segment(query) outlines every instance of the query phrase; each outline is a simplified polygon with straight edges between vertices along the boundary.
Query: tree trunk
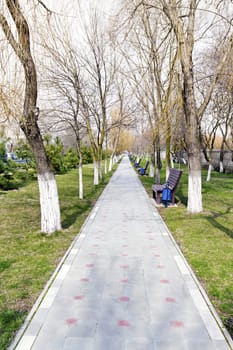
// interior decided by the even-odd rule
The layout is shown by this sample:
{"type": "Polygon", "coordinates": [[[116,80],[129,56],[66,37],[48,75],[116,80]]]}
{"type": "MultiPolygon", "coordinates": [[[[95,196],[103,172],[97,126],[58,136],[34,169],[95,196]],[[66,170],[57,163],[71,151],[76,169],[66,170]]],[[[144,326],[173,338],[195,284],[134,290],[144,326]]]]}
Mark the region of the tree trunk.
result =
{"type": "Polygon", "coordinates": [[[224,161],[224,154],[223,143],[222,143],[220,151],[220,165],[219,172],[222,173],[224,172],[223,159],[224,161]]]}
{"type": "Polygon", "coordinates": [[[30,43],[30,32],[27,22],[22,13],[18,0],[7,0],[6,4],[16,27],[17,33],[17,42],[5,17],[1,15],[0,22],[4,33],[9,43],[15,52],[24,69],[25,79],[25,89],[23,110],[23,114],[20,122],[20,126],[26,137],[32,150],[36,162],[38,177],[38,181],[40,196],[41,218],[41,231],[49,234],[61,229],[60,216],[60,211],[57,187],[55,177],[51,169],[51,166],[46,154],[43,142],[37,120],[38,118],[39,110],[37,106],[37,74],[34,62],[31,54],[30,43]]]}
{"type": "Polygon", "coordinates": [[[172,154],[170,152],[170,160],[171,168],[174,168],[174,163],[172,154]]]}
{"type": "Polygon", "coordinates": [[[188,211],[191,213],[198,213],[202,211],[202,189],[201,168],[201,163],[200,159],[201,158],[196,155],[189,154],[189,165],[188,186],[188,211]]]}
{"type": "Polygon", "coordinates": [[[83,199],[83,174],[82,159],[82,155],[80,152],[79,157],[79,168],[78,166],[79,170],[79,199],[83,199]]]}
{"type": "Polygon", "coordinates": [[[36,163],[38,178],[39,193],[40,197],[41,221],[41,230],[42,232],[50,234],[61,229],[60,209],[59,202],[56,180],[54,174],[51,169],[51,166],[46,154],[39,128],[36,122],[31,119],[34,123],[30,123],[30,118],[26,124],[20,123],[21,128],[26,136],[27,139],[31,147],[36,163]]]}
{"type": "Polygon", "coordinates": [[[161,158],[160,145],[160,141],[158,137],[157,136],[156,148],[157,146],[156,153],[156,183],[159,184],[161,180],[160,179],[160,173],[162,166],[161,158]]]}
{"type": "Polygon", "coordinates": [[[48,173],[38,174],[38,181],[40,196],[41,218],[41,231],[50,234],[61,229],[60,220],[60,209],[59,205],[57,187],[55,178],[53,173],[49,172],[48,173]]]}
{"type": "Polygon", "coordinates": [[[225,172],[224,171],[223,161],[220,161],[219,172],[221,173],[225,172]]]}
{"type": "Polygon", "coordinates": [[[212,167],[213,169],[211,162],[209,162],[208,169],[208,171],[206,181],[209,182],[211,178],[212,167]]]}
{"type": "Polygon", "coordinates": [[[166,181],[168,179],[170,172],[170,168],[167,162],[166,165],[166,181]]]}
{"type": "Polygon", "coordinates": [[[150,165],[150,169],[149,176],[154,178],[155,176],[155,145],[154,140],[152,144],[151,160],[150,165]]]}
{"type": "Polygon", "coordinates": [[[213,168],[212,161],[212,157],[213,159],[212,154],[212,148],[210,151],[209,156],[207,154],[207,150],[205,148],[206,157],[207,155],[208,156],[208,170],[206,181],[209,182],[211,178],[211,173],[213,168]]]}
{"type": "Polygon", "coordinates": [[[151,160],[150,165],[149,177],[150,177],[154,178],[155,176],[155,167],[153,162],[151,160]]]}
{"type": "Polygon", "coordinates": [[[201,171],[201,158],[200,154],[201,152],[199,130],[198,116],[195,99],[194,90],[193,67],[192,59],[194,43],[194,26],[195,22],[196,0],[192,0],[190,3],[189,13],[185,22],[178,11],[178,5],[173,5],[173,2],[162,1],[163,5],[163,10],[170,21],[176,35],[178,45],[183,77],[183,105],[186,122],[186,143],[188,152],[189,164],[188,189],[188,211],[191,213],[198,213],[202,211],[202,194],[201,171]]]}
{"type": "Polygon", "coordinates": [[[104,164],[104,168],[105,176],[107,174],[108,170],[108,164],[107,157],[106,155],[104,164]]]}
{"type": "Polygon", "coordinates": [[[156,179],[156,184],[160,184],[160,171],[157,167],[156,169],[156,175],[155,173],[156,179]]]}
{"type": "Polygon", "coordinates": [[[203,210],[202,205],[202,192],[201,169],[201,149],[199,133],[198,117],[197,116],[193,84],[192,59],[193,58],[189,57],[190,61],[186,62],[185,55],[182,63],[182,67],[184,78],[184,88],[183,92],[184,110],[185,115],[187,124],[186,137],[186,143],[188,151],[189,168],[188,185],[188,211],[191,213],[198,213],[203,210]]]}
{"type": "Polygon", "coordinates": [[[109,162],[109,166],[108,170],[111,171],[112,171],[113,163],[113,154],[111,154],[109,162]]]}
{"type": "Polygon", "coordinates": [[[99,162],[95,160],[94,163],[94,185],[98,185],[99,183],[99,162]]]}
{"type": "Polygon", "coordinates": [[[101,182],[103,178],[102,160],[102,159],[98,161],[98,164],[99,178],[101,182]]]}
{"type": "Polygon", "coordinates": [[[167,124],[166,141],[166,179],[168,178],[171,166],[171,151],[170,153],[171,145],[170,123],[168,121],[169,119],[167,114],[166,118],[167,124]]]}

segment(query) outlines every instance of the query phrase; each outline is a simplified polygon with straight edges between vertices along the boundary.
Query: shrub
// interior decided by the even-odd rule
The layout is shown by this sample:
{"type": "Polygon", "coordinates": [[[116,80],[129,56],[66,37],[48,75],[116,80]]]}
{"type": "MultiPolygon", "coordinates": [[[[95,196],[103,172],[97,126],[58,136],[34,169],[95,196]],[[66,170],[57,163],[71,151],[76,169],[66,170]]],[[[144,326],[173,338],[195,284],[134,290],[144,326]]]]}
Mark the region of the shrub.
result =
{"type": "Polygon", "coordinates": [[[75,169],[77,166],[78,162],[78,158],[77,151],[73,148],[69,148],[64,156],[64,161],[66,169],[75,169]]]}
{"type": "Polygon", "coordinates": [[[90,147],[85,145],[83,145],[81,151],[82,152],[83,164],[87,164],[92,163],[93,159],[92,161],[92,156],[90,147]]]}

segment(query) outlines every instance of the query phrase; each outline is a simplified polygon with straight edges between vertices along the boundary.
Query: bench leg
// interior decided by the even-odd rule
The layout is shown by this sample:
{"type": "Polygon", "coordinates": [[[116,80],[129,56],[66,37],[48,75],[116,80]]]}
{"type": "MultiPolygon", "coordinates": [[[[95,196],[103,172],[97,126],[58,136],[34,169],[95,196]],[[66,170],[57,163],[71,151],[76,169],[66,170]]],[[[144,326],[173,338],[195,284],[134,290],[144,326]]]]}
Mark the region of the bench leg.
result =
{"type": "Polygon", "coordinates": [[[157,205],[158,203],[158,206],[161,202],[161,196],[160,196],[162,192],[156,191],[152,191],[152,193],[153,197],[156,202],[157,205]]]}
{"type": "Polygon", "coordinates": [[[175,205],[175,192],[172,192],[172,205],[175,205]]]}
{"type": "Polygon", "coordinates": [[[161,197],[160,196],[161,192],[157,191],[152,191],[152,193],[153,197],[158,205],[161,203],[161,197]]]}
{"type": "Polygon", "coordinates": [[[160,196],[161,192],[157,191],[156,196],[156,202],[159,206],[161,202],[161,197],[160,196]]]}

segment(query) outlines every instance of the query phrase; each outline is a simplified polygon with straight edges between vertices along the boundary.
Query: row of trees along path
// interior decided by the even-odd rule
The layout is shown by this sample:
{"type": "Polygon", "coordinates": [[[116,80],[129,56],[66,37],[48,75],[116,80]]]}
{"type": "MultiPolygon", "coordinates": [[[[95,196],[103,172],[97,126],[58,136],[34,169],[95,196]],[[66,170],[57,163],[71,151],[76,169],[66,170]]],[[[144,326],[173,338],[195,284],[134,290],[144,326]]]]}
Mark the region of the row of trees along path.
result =
{"type": "MultiPolygon", "coordinates": [[[[7,45],[14,53],[23,70],[24,101],[14,111],[11,99],[7,100],[2,84],[0,94],[2,105],[5,113],[17,117],[20,127],[33,151],[37,166],[41,211],[41,230],[49,234],[61,229],[60,210],[56,181],[46,154],[38,121],[39,112],[38,103],[38,70],[43,66],[47,78],[40,80],[40,86],[49,91],[47,104],[51,105],[47,110],[46,124],[66,125],[70,127],[74,133],[79,154],[79,196],[83,199],[82,176],[82,162],[81,143],[84,135],[88,135],[91,147],[94,166],[94,184],[98,184],[102,176],[102,155],[104,146],[108,148],[109,139],[113,140],[110,166],[123,132],[145,119],[150,131],[149,140],[151,155],[150,175],[156,177],[156,181],[160,181],[161,157],[161,139],[165,139],[167,167],[168,171],[171,165],[171,150],[179,145],[187,150],[189,171],[188,188],[188,212],[193,213],[202,212],[201,156],[204,140],[201,123],[216,87],[220,82],[232,87],[232,80],[228,78],[231,66],[232,48],[232,8],[228,1],[202,0],[175,1],[171,0],[126,1],[118,13],[111,17],[111,21],[101,17],[96,8],[86,22],[87,13],[78,5],[76,15],[74,2],[69,3],[75,16],[65,15],[65,8],[59,13],[49,9],[43,0],[33,0],[29,10],[20,0],[6,0],[1,2],[0,17],[0,25],[7,45]],[[204,90],[198,89],[196,63],[198,36],[204,38],[206,33],[213,37],[217,31],[222,41],[216,56],[216,63],[208,76],[208,83],[204,90]],[[38,49],[34,49],[39,40],[44,62],[37,60],[38,49]],[[78,23],[80,31],[74,31],[74,21],[78,23]],[[39,12],[43,12],[43,26],[40,21],[39,12]],[[34,32],[28,23],[33,19],[34,32]]],[[[205,80],[198,71],[201,80],[205,80]]]]}

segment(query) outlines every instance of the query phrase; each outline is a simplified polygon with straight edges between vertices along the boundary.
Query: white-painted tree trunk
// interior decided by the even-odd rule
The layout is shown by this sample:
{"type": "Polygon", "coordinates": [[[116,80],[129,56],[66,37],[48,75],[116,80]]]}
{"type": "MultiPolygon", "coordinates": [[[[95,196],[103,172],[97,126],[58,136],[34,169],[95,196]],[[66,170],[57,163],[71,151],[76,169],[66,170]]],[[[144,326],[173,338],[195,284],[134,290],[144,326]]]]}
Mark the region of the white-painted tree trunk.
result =
{"type": "Polygon", "coordinates": [[[98,185],[99,183],[99,165],[98,161],[94,161],[94,185],[98,185]]]}
{"type": "Polygon", "coordinates": [[[98,163],[99,178],[101,181],[103,177],[102,160],[101,159],[98,163]]]}
{"type": "Polygon", "coordinates": [[[170,173],[170,169],[168,163],[166,166],[166,182],[168,178],[170,173]]]}
{"type": "Polygon", "coordinates": [[[170,154],[170,158],[171,168],[174,168],[174,163],[172,154],[170,154]]]}
{"type": "Polygon", "coordinates": [[[108,163],[107,158],[106,156],[104,166],[105,176],[107,174],[108,170],[108,163]]]}
{"type": "Polygon", "coordinates": [[[186,165],[187,163],[185,159],[186,158],[182,158],[183,163],[186,165]]]}
{"type": "Polygon", "coordinates": [[[79,166],[79,199],[83,199],[83,171],[82,166],[79,166]]]}
{"type": "Polygon", "coordinates": [[[150,163],[150,167],[149,176],[153,178],[155,177],[155,168],[153,163],[151,161],[150,163]]]}
{"type": "Polygon", "coordinates": [[[188,211],[191,213],[198,213],[202,211],[203,210],[202,205],[202,186],[201,175],[201,171],[197,171],[193,170],[189,172],[188,183],[188,211]]]}
{"type": "Polygon", "coordinates": [[[109,162],[109,166],[108,170],[111,171],[112,171],[113,163],[113,155],[111,155],[110,158],[109,162]]]}
{"type": "Polygon", "coordinates": [[[213,168],[211,164],[209,164],[208,169],[208,171],[206,181],[209,182],[211,178],[211,173],[213,168]]]}
{"type": "Polygon", "coordinates": [[[41,231],[50,234],[56,231],[61,230],[60,213],[59,201],[58,196],[57,186],[54,174],[52,173],[46,173],[44,174],[38,174],[38,181],[40,197],[41,217],[41,231]]]}
{"type": "Polygon", "coordinates": [[[160,171],[157,167],[156,169],[156,183],[159,184],[160,184],[160,171]]]}
{"type": "Polygon", "coordinates": [[[224,171],[223,163],[224,162],[220,161],[220,171],[219,169],[220,173],[221,173],[225,172],[224,171]]]}

